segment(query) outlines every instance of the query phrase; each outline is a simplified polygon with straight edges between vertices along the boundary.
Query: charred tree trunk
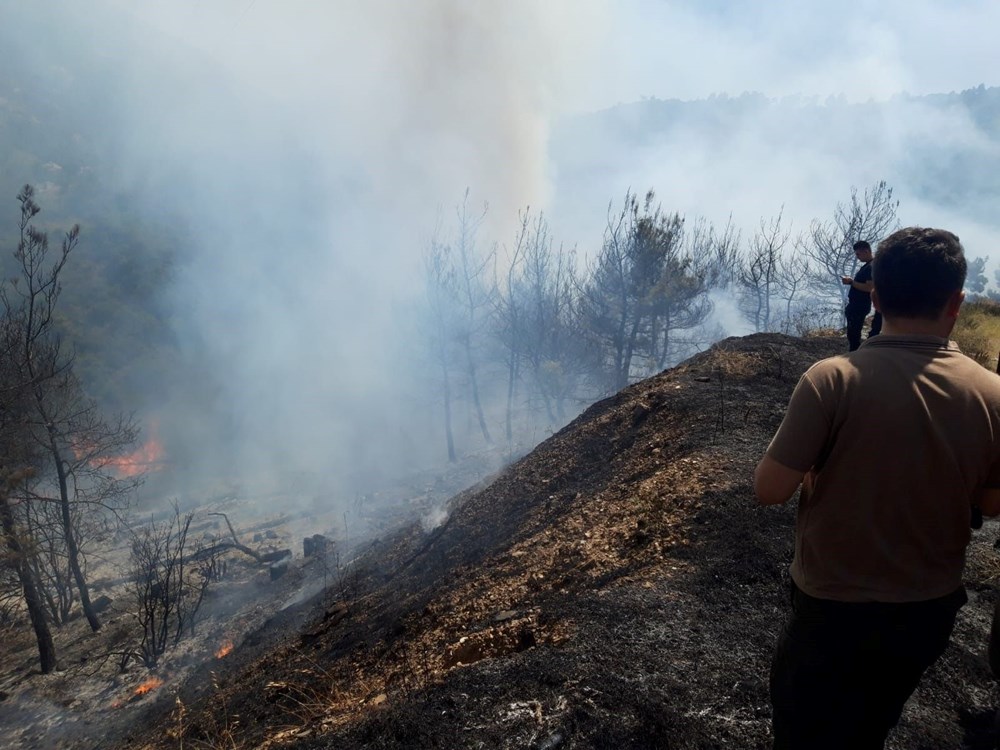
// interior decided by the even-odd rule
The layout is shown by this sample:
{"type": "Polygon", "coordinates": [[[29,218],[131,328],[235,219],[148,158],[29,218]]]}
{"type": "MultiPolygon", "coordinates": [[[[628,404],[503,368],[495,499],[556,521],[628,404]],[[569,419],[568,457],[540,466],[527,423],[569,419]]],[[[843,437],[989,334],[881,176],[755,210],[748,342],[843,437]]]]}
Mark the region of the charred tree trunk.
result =
{"type": "Polygon", "coordinates": [[[626,341],[619,378],[617,385],[618,391],[628,386],[631,370],[631,363],[634,352],[635,344],[638,335],[638,331],[641,320],[639,313],[636,312],[626,341]]]}
{"type": "Polygon", "coordinates": [[[539,393],[542,399],[549,425],[554,425],[556,422],[556,416],[552,407],[552,400],[548,392],[542,370],[542,364],[536,357],[531,363],[534,380],[539,393]]]}
{"type": "Polygon", "coordinates": [[[56,668],[56,654],[50,630],[45,615],[37,584],[32,575],[30,567],[27,563],[25,551],[18,537],[12,512],[5,493],[0,495],[0,522],[23,593],[30,620],[35,634],[39,653],[41,673],[48,674],[56,668]]]}
{"type": "Polygon", "coordinates": [[[511,352],[508,370],[508,382],[505,421],[505,437],[509,446],[512,441],[512,420],[513,404],[515,392],[515,385],[518,372],[517,361],[513,352],[511,352]]]}
{"type": "Polygon", "coordinates": [[[480,398],[475,363],[472,352],[471,342],[466,338],[465,343],[465,347],[467,366],[467,372],[469,377],[474,406],[481,431],[487,444],[493,445],[493,441],[486,422],[480,398]]]}
{"type": "Polygon", "coordinates": [[[667,363],[670,351],[671,341],[672,321],[670,315],[666,314],[664,317],[662,336],[662,349],[658,363],[658,369],[663,370],[667,363]]]}
{"type": "Polygon", "coordinates": [[[73,526],[66,468],[59,449],[54,431],[50,429],[49,434],[50,449],[56,467],[60,493],[60,509],[69,565],[80,595],[81,605],[92,631],[97,632],[101,627],[101,623],[90,599],[89,588],[80,563],[80,554],[75,532],[73,526]]]}
{"type": "Polygon", "coordinates": [[[443,376],[442,380],[444,401],[445,425],[446,439],[449,462],[454,463],[457,459],[454,442],[452,426],[452,413],[450,384],[448,376],[447,367],[442,361],[443,376]]]}

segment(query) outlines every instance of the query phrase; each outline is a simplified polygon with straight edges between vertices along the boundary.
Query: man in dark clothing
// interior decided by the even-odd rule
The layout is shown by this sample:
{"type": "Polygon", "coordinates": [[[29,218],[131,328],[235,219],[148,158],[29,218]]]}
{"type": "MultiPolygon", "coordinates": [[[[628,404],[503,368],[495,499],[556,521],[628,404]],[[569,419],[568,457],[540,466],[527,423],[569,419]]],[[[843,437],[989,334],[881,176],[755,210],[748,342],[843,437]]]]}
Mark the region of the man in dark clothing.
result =
{"type": "MultiPolygon", "coordinates": [[[[851,287],[848,293],[848,302],[845,312],[847,324],[847,335],[850,351],[856,351],[861,343],[861,335],[864,321],[871,309],[872,271],[871,263],[873,256],[870,244],[863,240],[855,243],[853,247],[856,257],[863,264],[854,277],[842,276],[842,283],[851,287]]],[[[880,312],[876,313],[869,336],[878,335],[882,322],[880,312]]]]}

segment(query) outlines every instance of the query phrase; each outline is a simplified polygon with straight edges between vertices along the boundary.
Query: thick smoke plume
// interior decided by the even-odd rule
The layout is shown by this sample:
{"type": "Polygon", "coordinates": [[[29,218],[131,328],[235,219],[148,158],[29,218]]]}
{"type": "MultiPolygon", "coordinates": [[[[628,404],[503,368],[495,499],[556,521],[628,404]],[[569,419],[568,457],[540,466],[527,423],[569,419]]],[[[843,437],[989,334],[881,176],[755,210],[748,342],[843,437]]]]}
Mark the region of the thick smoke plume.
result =
{"type": "Polygon", "coordinates": [[[598,248],[609,201],[653,186],[666,209],[724,224],[730,217],[747,232],[780,210],[796,230],[827,216],[852,188],[886,178],[898,189],[902,222],[955,226],[975,256],[989,254],[997,223],[981,207],[940,202],[919,187],[930,179],[913,150],[946,139],[974,145],[984,136],[962,113],[933,112],[921,102],[901,102],[889,118],[864,104],[899,94],[959,90],[987,82],[998,11],[993,3],[885,3],[860,9],[826,3],[606,2],[561,0],[501,2],[357,0],[333,3],[261,0],[143,4],[104,0],[79,8],[61,2],[0,2],[7,33],[4,54],[33,72],[34,81],[79,103],[72,116],[98,136],[103,181],[182,237],[168,296],[180,358],[147,399],[177,467],[273,484],[309,472],[328,494],[363,492],[366,478],[441,459],[438,403],[429,395],[412,313],[421,297],[422,254],[437,230],[446,235],[467,189],[471,207],[489,206],[477,239],[484,246],[512,242],[519,208],[546,209],[558,242],[578,247],[583,261],[598,248]],[[757,92],[782,106],[763,106],[706,132],[702,124],[670,120],[664,135],[638,142],[622,132],[623,108],[614,123],[581,115],[645,97],[703,99],[757,92]],[[822,107],[842,100],[841,119],[825,122],[822,107]]]}

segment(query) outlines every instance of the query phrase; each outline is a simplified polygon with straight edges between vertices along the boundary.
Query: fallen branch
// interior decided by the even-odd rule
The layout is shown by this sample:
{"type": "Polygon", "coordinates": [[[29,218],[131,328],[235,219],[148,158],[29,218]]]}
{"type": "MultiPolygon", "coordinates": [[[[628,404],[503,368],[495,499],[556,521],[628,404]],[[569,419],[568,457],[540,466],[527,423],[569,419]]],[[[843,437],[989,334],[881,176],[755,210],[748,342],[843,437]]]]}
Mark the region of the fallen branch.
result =
{"type": "Polygon", "coordinates": [[[259,563],[268,563],[292,556],[292,550],[287,548],[265,553],[260,553],[238,542],[222,541],[211,546],[200,549],[187,558],[188,562],[199,562],[212,557],[220,553],[231,550],[236,550],[249,556],[259,563]]]}
{"type": "Polygon", "coordinates": [[[251,557],[259,563],[271,563],[292,556],[292,551],[288,548],[265,553],[260,553],[245,545],[240,542],[233,526],[225,513],[215,512],[206,515],[222,516],[227,524],[232,537],[232,541],[221,541],[211,546],[200,549],[188,558],[190,562],[197,562],[209,559],[220,553],[234,549],[251,557]]]}

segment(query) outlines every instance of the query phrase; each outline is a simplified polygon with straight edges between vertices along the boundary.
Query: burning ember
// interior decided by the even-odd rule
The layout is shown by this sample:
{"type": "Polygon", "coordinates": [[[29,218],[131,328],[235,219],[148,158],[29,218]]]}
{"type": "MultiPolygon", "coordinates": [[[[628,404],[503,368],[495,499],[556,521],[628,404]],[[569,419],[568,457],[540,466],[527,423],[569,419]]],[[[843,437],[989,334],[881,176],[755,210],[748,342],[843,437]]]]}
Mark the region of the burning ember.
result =
{"type": "Polygon", "coordinates": [[[155,689],[159,688],[164,684],[162,679],[155,677],[151,677],[135,688],[133,695],[136,696],[141,696],[146,694],[155,689]]]}
{"type": "Polygon", "coordinates": [[[127,703],[131,703],[139,699],[154,690],[162,686],[164,683],[163,679],[154,676],[146,680],[136,687],[126,701],[117,701],[112,704],[112,708],[116,709],[120,708],[127,703]]]}
{"type": "Polygon", "coordinates": [[[232,642],[226,639],[215,653],[215,659],[221,659],[228,655],[232,651],[234,647],[232,642]]]}

